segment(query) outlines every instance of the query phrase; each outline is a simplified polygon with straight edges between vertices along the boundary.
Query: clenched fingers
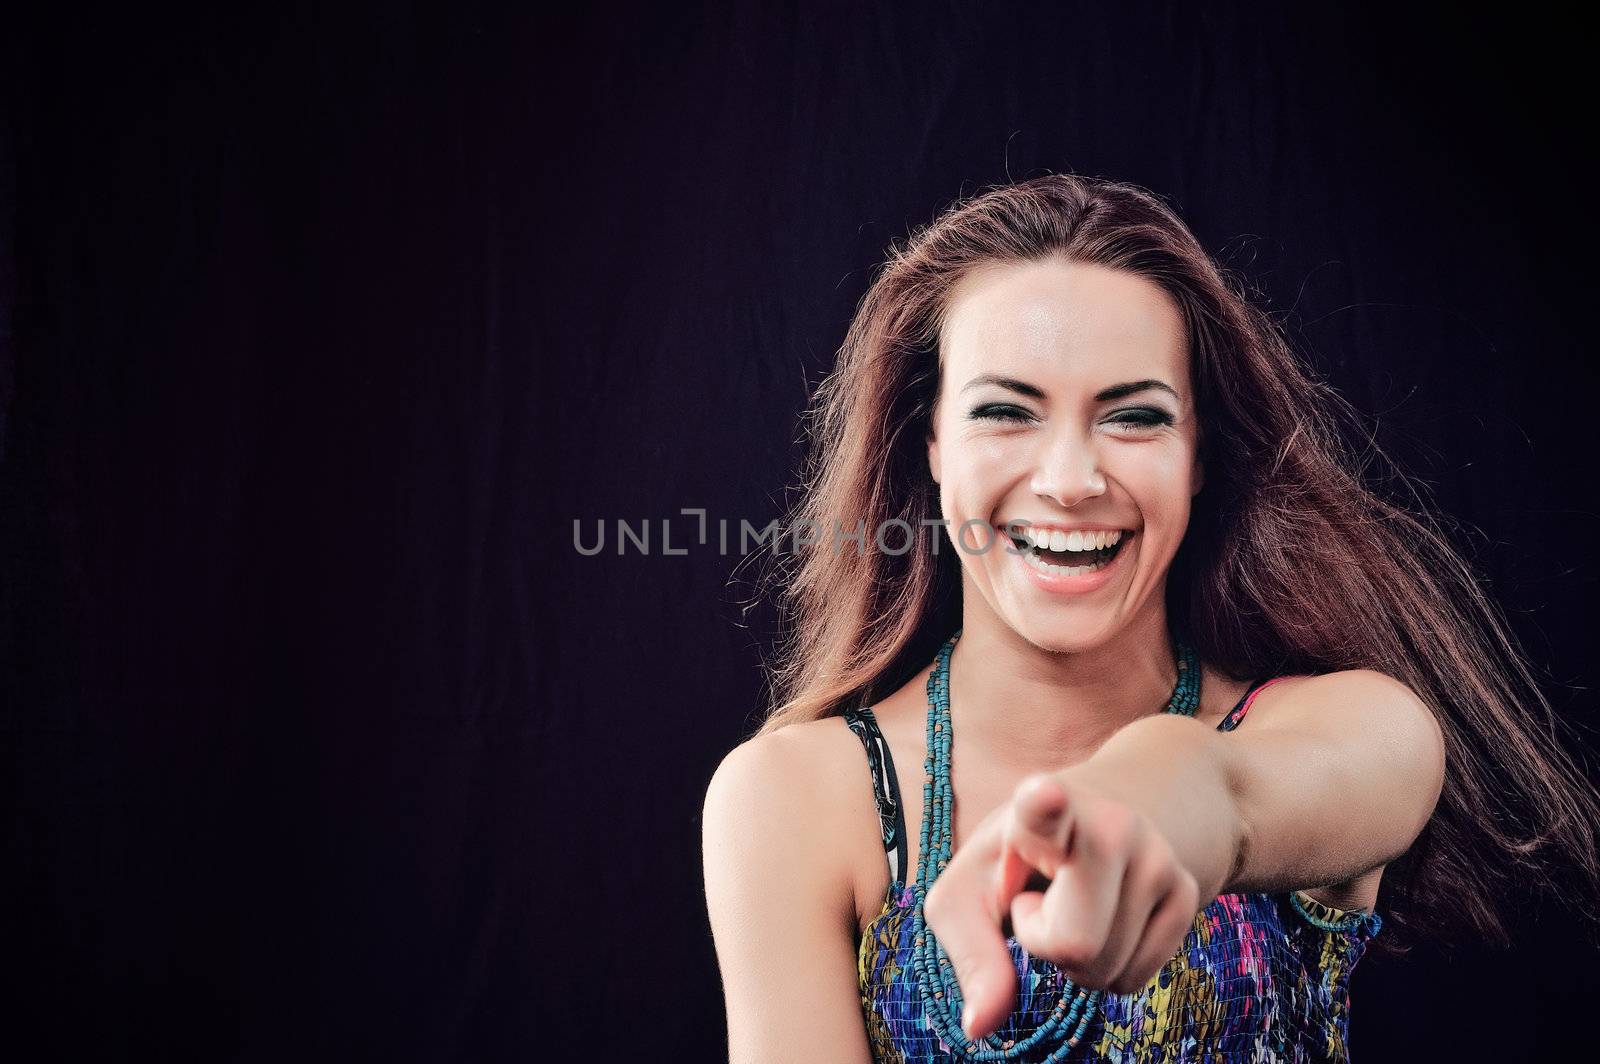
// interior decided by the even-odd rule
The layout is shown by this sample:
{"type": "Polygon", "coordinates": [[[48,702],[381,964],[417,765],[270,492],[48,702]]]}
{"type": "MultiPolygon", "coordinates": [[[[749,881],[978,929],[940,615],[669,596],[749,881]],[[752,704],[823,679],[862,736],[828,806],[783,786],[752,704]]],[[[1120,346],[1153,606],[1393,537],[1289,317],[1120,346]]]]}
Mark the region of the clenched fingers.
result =
{"type": "Polygon", "coordinates": [[[1086,813],[1075,828],[1073,849],[1045,893],[1023,893],[1013,901],[1012,914],[1017,941],[1031,952],[1059,965],[1078,986],[1124,993],[1140,988],[1179,947],[1194,917],[1197,889],[1192,876],[1180,866],[1169,844],[1130,809],[1111,802],[1086,813]]]}
{"type": "Polygon", "coordinates": [[[1029,952],[1058,964],[1081,985],[1088,985],[1076,974],[1093,972],[1093,965],[1102,957],[1114,932],[1130,849],[1127,838],[1132,831],[1131,816],[1118,805],[1106,805],[1096,811],[1077,811],[1070,832],[1070,846],[1045,892],[1023,892],[1012,899],[1011,912],[1015,938],[1029,952]]]}

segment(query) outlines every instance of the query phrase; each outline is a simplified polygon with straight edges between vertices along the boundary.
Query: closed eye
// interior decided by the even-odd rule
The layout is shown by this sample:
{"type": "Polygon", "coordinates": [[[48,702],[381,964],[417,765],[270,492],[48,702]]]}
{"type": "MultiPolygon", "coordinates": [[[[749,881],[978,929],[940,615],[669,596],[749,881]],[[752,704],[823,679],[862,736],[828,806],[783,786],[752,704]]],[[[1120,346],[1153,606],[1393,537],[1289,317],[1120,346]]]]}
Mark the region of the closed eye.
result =
{"type": "Polygon", "coordinates": [[[1012,422],[1024,422],[1033,420],[1033,415],[1024,409],[1008,404],[985,404],[976,408],[969,414],[969,418],[976,420],[992,420],[1012,422]]]}
{"type": "MultiPolygon", "coordinates": [[[[1139,428],[1153,428],[1173,424],[1173,416],[1166,411],[1156,408],[1131,408],[1116,412],[1112,419],[1113,424],[1133,426],[1139,428]]],[[[1031,412],[1011,404],[985,404],[974,409],[969,415],[970,419],[1022,423],[1036,420],[1031,412]]]]}
{"type": "Polygon", "coordinates": [[[1155,408],[1133,408],[1117,412],[1118,416],[1114,419],[1114,423],[1133,425],[1137,427],[1150,428],[1172,424],[1173,418],[1167,411],[1155,408]]]}

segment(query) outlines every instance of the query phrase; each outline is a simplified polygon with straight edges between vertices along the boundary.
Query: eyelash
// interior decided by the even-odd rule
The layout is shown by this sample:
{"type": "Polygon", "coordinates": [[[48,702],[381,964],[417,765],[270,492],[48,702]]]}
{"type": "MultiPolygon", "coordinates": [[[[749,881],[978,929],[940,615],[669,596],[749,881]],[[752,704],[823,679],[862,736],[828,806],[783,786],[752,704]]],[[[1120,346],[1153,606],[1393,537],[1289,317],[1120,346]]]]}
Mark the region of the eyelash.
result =
{"type": "MultiPolygon", "coordinates": [[[[1155,428],[1171,424],[1174,418],[1165,411],[1154,408],[1129,408],[1116,413],[1135,416],[1118,418],[1114,423],[1132,425],[1141,428],[1155,428]]],[[[1001,404],[988,404],[974,409],[969,417],[976,420],[989,420],[1018,423],[1034,420],[1032,415],[1019,407],[1001,404]]]]}

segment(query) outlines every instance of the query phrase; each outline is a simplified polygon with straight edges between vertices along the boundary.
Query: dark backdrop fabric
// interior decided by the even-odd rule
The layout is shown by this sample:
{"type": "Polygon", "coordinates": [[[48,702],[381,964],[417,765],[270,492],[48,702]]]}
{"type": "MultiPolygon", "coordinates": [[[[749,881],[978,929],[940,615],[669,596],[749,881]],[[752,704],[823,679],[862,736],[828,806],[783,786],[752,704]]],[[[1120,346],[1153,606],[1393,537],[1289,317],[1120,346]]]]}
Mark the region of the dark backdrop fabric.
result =
{"type": "MultiPolygon", "coordinates": [[[[701,887],[699,807],[712,769],[757,722],[773,611],[748,604],[750,567],[716,548],[715,523],[777,517],[799,455],[797,419],[886,246],[963,193],[1048,170],[1110,175],[1167,195],[1203,241],[1258,286],[1308,359],[1370,417],[1379,443],[1435,493],[1570,721],[1594,734],[1595,475],[1590,180],[1563,109],[1583,100],[1588,60],[1575,35],[1542,25],[1429,18],[1378,8],[938,5],[604,5],[534,16],[520,6],[170,13],[53,7],[7,36],[0,186],[0,768],[5,1038],[32,1060],[716,1060],[725,1056],[722,999],[701,887]],[[672,520],[674,554],[580,556],[571,525],[672,520]],[[703,547],[684,508],[705,508],[714,533],[703,547]]],[[[1526,905],[1510,955],[1466,943],[1356,969],[1352,1036],[1357,1060],[1542,1060],[1587,1017],[1600,976],[1558,908],[1526,905]]]]}

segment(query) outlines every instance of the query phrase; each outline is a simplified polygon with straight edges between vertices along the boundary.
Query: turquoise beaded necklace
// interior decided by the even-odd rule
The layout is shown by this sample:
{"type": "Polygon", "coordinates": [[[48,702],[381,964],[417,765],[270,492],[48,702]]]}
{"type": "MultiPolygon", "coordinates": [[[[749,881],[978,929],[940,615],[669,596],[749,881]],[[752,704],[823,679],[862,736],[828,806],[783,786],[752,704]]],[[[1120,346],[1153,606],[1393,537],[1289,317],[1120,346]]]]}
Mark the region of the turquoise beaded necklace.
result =
{"type": "MultiPolygon", "coordinates": [[[[1043,1042],[1055,1047],[1040,1064],[1058,1064],[1079,1042],[1105,992],[1089,992],[1066,979],[1063,994],[1048,1019],[1024,1040],[1000,1039],[994,1034],[973,1042],[960,1027],[963,999],[946,951],[924,921],[924,902],[927,893],[952,856],[951,816],[954,805],[950,773],[952,733],[949,700],[950,656],[962,633],[958,629],[942,646],[927,685],[929,708],[927,723],[923,809],[915,888],[913,969],[925,1012],[941,1040],[972,1061],[988,1062],[1017,1060],[1043,1042]],[[937,824],[937,838],[931,837],[937,824]]],[[[1193,717],[1199,705],[1201,670],[1192,647],[1174,637],[1178,668],[1178,681],[1164,712],[1193,717]]]]}

